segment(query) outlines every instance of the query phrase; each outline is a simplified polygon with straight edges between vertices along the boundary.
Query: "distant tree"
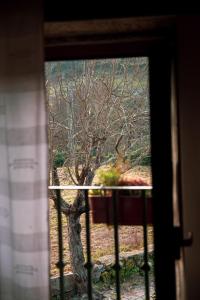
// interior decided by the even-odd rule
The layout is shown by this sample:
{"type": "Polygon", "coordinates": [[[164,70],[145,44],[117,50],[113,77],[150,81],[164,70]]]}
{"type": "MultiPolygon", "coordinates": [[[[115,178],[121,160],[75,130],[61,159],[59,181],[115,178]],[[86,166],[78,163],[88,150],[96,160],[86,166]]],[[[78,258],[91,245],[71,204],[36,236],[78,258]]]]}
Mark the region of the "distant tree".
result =
{"type": "MultiPolygon", "coordinates": [[[[131,158],[132,153],[140,148],[142,153],[149,153],[149,112],[148,89],[148,64],[146,58],[128,58],[124,59],[90,60],[71,62],[48,63],[46,67],[46,84],[49,112],[49,154],[50,176],[52,184],[60,184],[57,167],[59,166],[58,161],[66,168],[66,176],[74,185],[91,185],[96,171],[101,165],[115,162],[116,156],[124,158],[131,158]]],[[[67,218],[71,266],[76,277],[80,294],[86,293],[86,271],[84,267],[84,258],[81,240],[81,232],[80,217],[85,211],[84,194],[78,191],[76,197],[71,205],[66,198],[62,200],[62,212],[67,218]]],[[[57,203],[56,194],[52,193],[51,198],[57,203]]],[[[137,157],[133,163],[137,164],[141,158],[137,157]]]]}

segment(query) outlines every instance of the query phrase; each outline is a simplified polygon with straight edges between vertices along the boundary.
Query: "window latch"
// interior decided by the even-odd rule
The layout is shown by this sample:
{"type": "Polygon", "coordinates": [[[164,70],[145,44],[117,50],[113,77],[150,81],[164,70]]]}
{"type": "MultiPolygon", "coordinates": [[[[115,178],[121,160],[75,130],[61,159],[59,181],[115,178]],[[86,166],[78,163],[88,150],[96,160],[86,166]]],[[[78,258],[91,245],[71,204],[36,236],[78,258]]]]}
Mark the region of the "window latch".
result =
{"type": "Polygon", "coordinates": [[[180,249],[183,247],[188,247],[192,246],[193,242],[193,234],[192,232],[188,232],[187,237],[184,238],[183,236],[182,229],[180,226],[176,226],[175,228],[174,226],[174,249],[175,259],[180,259],[180,249]]]}

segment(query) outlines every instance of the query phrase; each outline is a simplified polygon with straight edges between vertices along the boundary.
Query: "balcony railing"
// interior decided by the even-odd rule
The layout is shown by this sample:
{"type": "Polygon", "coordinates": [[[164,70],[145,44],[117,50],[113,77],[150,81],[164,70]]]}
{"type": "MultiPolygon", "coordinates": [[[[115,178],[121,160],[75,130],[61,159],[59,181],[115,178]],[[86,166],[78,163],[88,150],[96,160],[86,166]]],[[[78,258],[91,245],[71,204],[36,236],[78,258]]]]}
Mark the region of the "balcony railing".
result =
{"type": "Polygon", "coordinates": [[[86,261],[85,266],[87,270],[87,279],[88,287],[87,292],[89,300],[93,300],[92,289],[92,270],[91,249],[90,226],[90,206],[88,194],[88,191],[91,190],[112,191],[112,210],[114,233],[115,259],[115,263],[114,267],[116,276],[115,275],[116,287],[116,299],[119,300],[121,299],[120,286],[120,272],[119,253],[118,216],[117,204],[118,198],[118,191],[126,190],[133,191],[141,191],[141,199],[144,203],[143,208],[143,235],[144,245],[143,264],[142,269],[144,272],[145,294],[145,299],[148,300],[150,299],[149,281],[149,271],[150,269],[148,261],[148,247],[147,224],[147,201],[146,192],[152,190],[152,186],[74,186],[49,186],[49,190],[55,190],[57,198],[57,206],[58,228],[58,232],[59,260],[56,265],[59,270],[60,290],[60,300],[65,300],[64,289],[64,273],[63,248],[62,229],[61,204],[61,190],[80,190],[84,191],[85,198],[86,216],[85,220],[86,224],[86,261]]]}

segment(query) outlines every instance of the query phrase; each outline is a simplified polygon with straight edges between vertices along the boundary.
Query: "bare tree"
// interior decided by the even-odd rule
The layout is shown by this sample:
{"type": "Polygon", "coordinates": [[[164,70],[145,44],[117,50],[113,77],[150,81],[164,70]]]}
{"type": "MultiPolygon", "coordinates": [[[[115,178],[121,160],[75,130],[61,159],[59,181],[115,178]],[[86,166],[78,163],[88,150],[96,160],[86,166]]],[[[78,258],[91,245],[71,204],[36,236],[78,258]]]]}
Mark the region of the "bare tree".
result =
{"type": "MultiPolygon", "coordinates": [[[[142,148],[143,153],[149,151],[149,114],[148,91],[148,64],[146,58],[130,58],[124,59],[94,60],[71,62],[49,63],[46,68],[47,78],[46,84],[49,109],[49,150],[51,179],[53,184],[59,184],[58,170],[55,164],[55,156],[58,150],[64,152],[64,166],[66,170],[66,176],[74,185],[91,185],[96,171],[101,165],[116,161],[116,155],[126,158],[136,149],[142,148]],[[119,151],[115,152],[116,146],[119,151]]],[[[72,270],[76,277],[80,294],[86,292],[86,272],[84,266],[84,258],[81,240],[81,232],[80,217],[85,211],[84,195],[78,191],[73,203],[69,203],[67,199],[62,199],[62,211],[68,220],[68,228],[70,255],[72,270]]],[[[56,194],[51,194],[56,206],[57,201],[56,194]]]]}

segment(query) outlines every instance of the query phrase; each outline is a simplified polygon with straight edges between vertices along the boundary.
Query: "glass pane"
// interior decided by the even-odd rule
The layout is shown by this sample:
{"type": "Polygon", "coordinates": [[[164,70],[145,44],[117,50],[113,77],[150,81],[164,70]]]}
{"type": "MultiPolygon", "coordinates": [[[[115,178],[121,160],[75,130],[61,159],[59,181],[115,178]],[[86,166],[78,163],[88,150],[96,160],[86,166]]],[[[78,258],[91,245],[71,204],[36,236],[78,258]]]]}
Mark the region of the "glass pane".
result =
{"type": "MultiPolygon", "coordinates": [[[[140,185],[151,185],[151,156],[150,133],[149,82],[148,57],[132,57],[130,58],[122,58],[50,62],[46,63],[46,86],[47,102],[49,110],[49,185],[58,185],[55,176],[55,169],[60,185],[104,185],[109,186],[140,185]]],[[[145,298],[144,285],[144,273],[141,269],[143,262],[143,247],[144,247],[142,222],[135,225],[125,224],[128,217],[126,210],[119,227],[119,236],[120,262],[122,266],[120,278],[121,284],[121,299],[132,299],[145,298]]],[[[94,266],[93,278],[94,290],[105,295],[108,300],[115,296],[114,273],[112,267],[114,263],[114,251],[113,226],[104,224],[106,222],[93,223],[91,214],[91,253],[94,266]]],[[[66,266],[65,273],[80,271],[81,267],[75,265],[72,253],[75,248],[78,252],[77,265],[81,265],[82,259],[86,252],[85,245],[85,214],[80,214],[80,218],[71,217],[69,222],[69,217],[63,214],[63,227],[64,247],[66,266]],[[73,223],[75,230],[81,231],[76,235],[73,231],[73,223]]],[[[58,276],[58,271],[55,266],[58,259],[57,225],[55,205],[50,194],[50,218],[51,226],[50,230],[51,252],[51,276],[58,276]]],[[[82,193],[72,190],[62,191],[63,204],[68,203],[73,209],[71,215],[76,214],[84,205],[84,198],[82,193]]],[[[150,294],[154,295],[153,254],[153,226],[148,224],[149,262],[151,266],[150,275],[150,294]]],[[[93,190],[89,192],[94,196],[102,197],[102,192],[93,190]]],[[[129,191],[125,191],[124,197],[136,195],[129,191]]],[[[76,292],[72,283],[71,293],[76,292]]],[[[103,194],[109,197],[109,192],[103,194]]]]}

